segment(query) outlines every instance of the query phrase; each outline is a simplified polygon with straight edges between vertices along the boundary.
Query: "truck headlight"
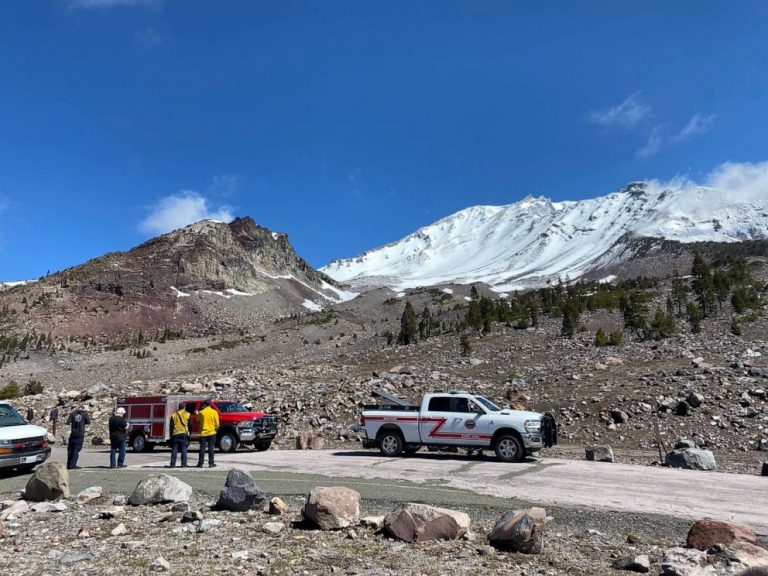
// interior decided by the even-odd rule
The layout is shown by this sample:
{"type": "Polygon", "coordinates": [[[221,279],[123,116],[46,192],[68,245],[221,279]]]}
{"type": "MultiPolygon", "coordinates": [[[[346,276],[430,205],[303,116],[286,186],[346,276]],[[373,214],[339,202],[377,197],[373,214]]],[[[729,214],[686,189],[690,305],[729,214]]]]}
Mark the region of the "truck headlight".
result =
{"type": "Polygon", "coordinates": [[[526,431],[532,433],[541,431],[541,420],[536,420],[526,420],[524,423],[524,427],[526,431]]]}
{"type": "Polygon", "coordinates": [[[238,423],[237,424],[237,428],[245,429],[253,427],[254,423],[253,421],[242,421],[238,423]]]}

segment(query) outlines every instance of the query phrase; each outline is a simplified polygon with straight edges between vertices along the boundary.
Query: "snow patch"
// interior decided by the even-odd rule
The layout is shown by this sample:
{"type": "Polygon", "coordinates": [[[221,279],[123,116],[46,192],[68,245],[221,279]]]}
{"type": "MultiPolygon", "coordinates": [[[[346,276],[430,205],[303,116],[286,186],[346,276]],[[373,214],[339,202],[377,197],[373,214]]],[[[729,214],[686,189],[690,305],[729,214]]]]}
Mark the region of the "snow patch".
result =
{"type": "Polygon", "coordinates": [[[597,282],[604,284],[610,283],[616,280],[618,276],[614,275],[609,275],[601,279],[597,282]]]}
{"type": "Polygon", "coordinates": [[[323,307],[319,304],[311,300],[307,299],[305,299],[302,304],[304,307],[311,311],[318,312],[323,310],[323,307]]]}
{"type": "Polygon", "coordinates": [[[171,289],[176,293],[174,294],[178,297],[189,297],[190,295],[191,294],[185,293],[176,288],[172,286],[171,285],[171,289]]]}
{"type": "Polygon", "coordinates": [[[321,288],[324,290],[330,291],[336,294],[338,298],[337,299],[338,302],[344,302],[349,301],[359,296],[359,293],[357,292],[342,290],[338,289],[325,281],[321,281],[321,288]]]}
{"type": "Polygon", "coordinates": [[[226,292],[234,296],[254,296],[254,294],[240,291],[236,289],[227,289],[226,292]]]}
{"type": "Polygon", "coordinates": [[[404,292],[398,292],[396,295],[397,298],[401,298],[405,297],[406,293],[404,292]]]}
{"type": "Polygon", "coordinates": [[[451,295],[453,294],[453,290],[449,288],[443,288],[442,291],[443,292],[447,294],[451,295]]]}

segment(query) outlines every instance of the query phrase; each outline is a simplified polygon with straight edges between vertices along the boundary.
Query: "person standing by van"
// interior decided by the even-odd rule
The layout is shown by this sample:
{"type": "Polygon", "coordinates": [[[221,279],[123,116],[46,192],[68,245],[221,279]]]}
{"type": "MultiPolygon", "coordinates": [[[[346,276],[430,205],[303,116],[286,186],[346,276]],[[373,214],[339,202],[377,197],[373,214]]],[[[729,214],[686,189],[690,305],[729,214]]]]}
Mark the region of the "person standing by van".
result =
{"type": "Polygon", "coordinates": [[[77,463],[84,441],[86,425],[90,425],[90,416],[88,412],[84,410],[82,406],[77,406],[79,407],[70,413],[67,419],[66,424],[70,425],[70,434],[67,446],[68,452],[67,469],[71,470],[80,468],[77,463]]]}
{"type": "Polygon", "coordinates": [[[190,414],[184,404],[180,404],[177,410],[171,416],[171,455],[170,468],[176,467],[177,453],[181,452],[181,467],[187,467],[187,455],[189,439],[189,422],[190,414]]]}
{"type": "Polygon", "coordinates": [[[199,429],[200,439],[199,458],[197,467],[203,467],[206,449],[208,453],[208,461],[209,467],[215,467],[214,456],[216,436],[220,423],[218,412],[211,406],[212,400],[207,398],[203,403],[203,409],[198,413],[197,418],[199,429]]]}

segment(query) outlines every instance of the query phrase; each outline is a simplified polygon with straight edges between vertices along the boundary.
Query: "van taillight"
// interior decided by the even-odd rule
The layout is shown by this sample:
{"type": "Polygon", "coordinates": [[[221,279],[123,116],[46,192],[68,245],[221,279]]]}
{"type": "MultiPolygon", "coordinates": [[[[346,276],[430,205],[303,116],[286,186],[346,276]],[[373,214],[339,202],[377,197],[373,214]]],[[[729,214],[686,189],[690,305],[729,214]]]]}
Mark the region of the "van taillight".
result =
{"type": "Polygon", "coordinates": [[[363,415],[361,415],[360,420],[360,426],[364,426],[363,427],[366,425],[365,416],[363,415]]]}

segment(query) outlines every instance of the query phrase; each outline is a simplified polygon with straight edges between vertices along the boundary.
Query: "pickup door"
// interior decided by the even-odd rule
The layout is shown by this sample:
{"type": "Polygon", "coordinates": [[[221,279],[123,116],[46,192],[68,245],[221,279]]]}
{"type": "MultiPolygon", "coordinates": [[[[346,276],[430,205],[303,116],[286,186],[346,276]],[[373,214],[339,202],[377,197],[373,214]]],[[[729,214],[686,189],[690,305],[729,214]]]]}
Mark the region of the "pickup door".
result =
{"type": "Polygon", "coordinates": [[[468,398],[454,395],[435,395],[428,399],[426,409],[422,413],[419,426],[422,443],[427,444],[443,444],[472,446],[489,445],[491,437],[489,432],[490,418],[484,411],[468,398]]]}

